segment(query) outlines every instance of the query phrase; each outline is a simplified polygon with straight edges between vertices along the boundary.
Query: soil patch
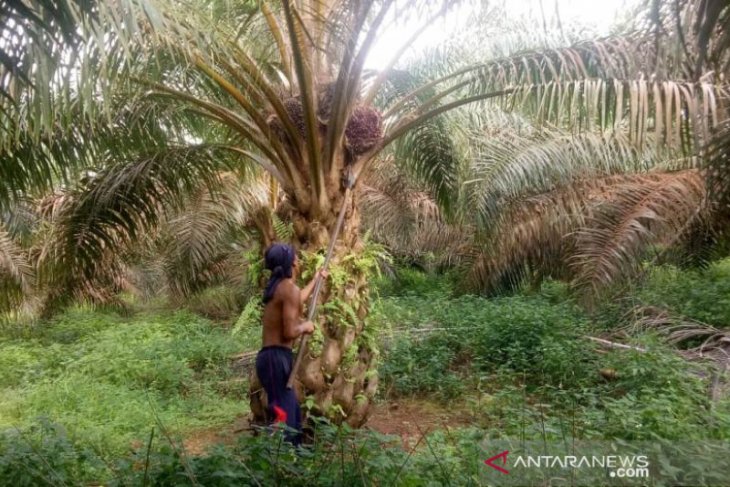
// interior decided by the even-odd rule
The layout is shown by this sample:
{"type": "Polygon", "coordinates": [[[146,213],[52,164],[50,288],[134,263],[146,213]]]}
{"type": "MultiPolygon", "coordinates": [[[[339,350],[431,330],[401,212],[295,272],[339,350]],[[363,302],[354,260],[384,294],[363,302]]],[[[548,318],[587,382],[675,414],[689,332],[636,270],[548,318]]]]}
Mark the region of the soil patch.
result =
{"type": "Polygon", "coordinates": [[[401,400],[379,403],[373,406],[373,410],[365,426],[381,433],[399,436],[405,448],[413,447],[422,437],[436,430],[446,430],[474,425],[474,418],[466,410],[422,400],[401,400]]]}
{"type": "Polygon", "coordinates": [[[187,434],[183,442],[184,449],[186,454],[192,456],[199,456],[204,454],[209,447],[215,444],[220,444],[233,445],[239,436],[245,434],[249,434],[249,422],[248,415],[244,415],[239,417],[230,425],[222,429],[220,427],[200,429],[187,434]]]}
{"type": "MultiPolygon", "coordinates": [[[[375,404],[365,427],[383,434],[399,436],[404,448],[413,448],[423,436],[437,430],[449,431],[451,429],[474,425],[474,417],[466,410],[425,400],[405,399],[375,404]]],[[[234,423],[224,428],[216,427],[196,430],[186,435],[183,444],[186,455],[196,456],[204,454],[209,447],[215,444],[233,445],[239,436],[251,434],[248,414],[237,418],[234,423]]]]}

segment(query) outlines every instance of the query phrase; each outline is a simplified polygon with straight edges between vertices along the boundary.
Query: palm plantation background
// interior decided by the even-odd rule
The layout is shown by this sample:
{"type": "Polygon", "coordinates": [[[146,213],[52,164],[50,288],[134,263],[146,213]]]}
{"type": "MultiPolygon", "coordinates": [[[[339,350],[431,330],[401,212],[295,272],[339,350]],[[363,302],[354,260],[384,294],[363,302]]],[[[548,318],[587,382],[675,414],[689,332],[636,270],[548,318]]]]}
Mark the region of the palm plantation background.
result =
{"type": "MultiPolygon", "coordinates": [[[[429,0],[171,1],[122,0],[102,3],[66,0],[55,2],[11,2],[2,6],[0,218],[0,312],[6,324],[37,323],[79,303],[130,311],[134,303],[164,299],[175,308],[197,303],[213,319],[237,321],[236,330],[256,331],[262,248],[276,240],[292,242],[302,255],[305,280],[320,264],[341,207],[345,216],[315,333],[296,386],[311,416],[360,427],[369,417],[378,389],[379,329],[372,311],[375,276],[401,275],[400,269],[416,267],[432,275],[453,276],[455,295],[499,296],[540,287],[544,280],[564,282],[572,299],[590,314],[633,292],[657,264],[702,269],[727,255],[728,167],[728,4],[719,0],[651,1],[634,4],[605,38],[544,12],[541,26],[530,18],[514,18],[499,4],[429,0]],[[459,10],[464,3],[474,12],[451,41],[415,55],[407,50],[428,27],[459,10]],[[377,70],[365,68],[369,53],[382,33],[405,20],[422,26],[403,46],[394,46],[391,63],[377,70]]],[[[714,350],[724,350],[722,330],[685,322],[682,327],[713,339],[714,350]]],[[[253,375],[249,387],[252,414],[261,419],[264,399],[253,375]]],[[[665,323],[670,336],[674,325],[648,306],[640,309],[645,324],[665,323]]]]}

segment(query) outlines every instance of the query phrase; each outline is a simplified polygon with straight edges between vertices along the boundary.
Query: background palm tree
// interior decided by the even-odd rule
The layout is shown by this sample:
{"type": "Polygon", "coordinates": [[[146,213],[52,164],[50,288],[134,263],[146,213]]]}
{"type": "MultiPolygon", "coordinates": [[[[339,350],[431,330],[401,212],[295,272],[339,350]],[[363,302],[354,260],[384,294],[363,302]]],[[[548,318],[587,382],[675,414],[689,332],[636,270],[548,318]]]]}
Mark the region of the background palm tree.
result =
{"type": "MultiPolygon", "coordinates": [[[[687,43],[702,36],[677,30],[677,24],[699,26],[701,7],[691,2],[678,5],[648,5],[627,28],[629,33],[598,41],[578,42],[568,49],[527,52],[502,64],[510,69],[532,63],[564,63],[564,59],[580,59],[601,75],[585,83],[600,85],[605,78],[637,79],[607,96],[629,96],[624,106],[643,106],[654,113],[644,123],[630,115],[614,113],[612,123],[582,117],[604,111],[604,93],[591,101],[592,88],[587,86],[577,93],[586,98],[576,100],[569,89],[554,98],[548,88],[543,102],[535,108],[535,98],[526,97],[528,103],[509,106],[468,106],[443,118],[451,134],[468,134],[461,143],[467,164],[460,174],[457,219],[445,223],[440,212],[418,213],[436,201],[423,197],[425,187],[418,188],[410,200],[401,176],[392,173],[394,191],[371,191],[367,206],[372,207],[372,224],[399,256],[412,260],[426,255],[462,267],[464,290],[486,292],[515,287],[526,281],[536,284],[548,276],[572,281],[574,289],[590,303],[621,281],[641,273],[641,263],[657,245],[663,257],[701,264],[714,255],[710,250],[727,239],[722,230],[727,219],[721,203],[724,152],[727,87],[722,76],[716,77],[725,51],[713,53],[715,71],[705,65],[697,74],[696,53],[700,46],[687,43]],[[672,104],[680,110],[668,118],[664,109],[672,104]],[[651,72],[656,80],[641,79],[651,72]],[[706,173],[706,164],[717,168],[706,173]],[[408,242],[400,247],[394,242],[408,242]]],[[[525,38],[513,29],[511,49],[543,43],[546,48],[565,41],[566,29],[537,40],[531,31],[525,38]]],[[[505,49],[505,39],[479,38],[483,57],[505,49]]],[[[719,46],[723,30],[718,25],[703,28],[714,32],[719,46]]]]}

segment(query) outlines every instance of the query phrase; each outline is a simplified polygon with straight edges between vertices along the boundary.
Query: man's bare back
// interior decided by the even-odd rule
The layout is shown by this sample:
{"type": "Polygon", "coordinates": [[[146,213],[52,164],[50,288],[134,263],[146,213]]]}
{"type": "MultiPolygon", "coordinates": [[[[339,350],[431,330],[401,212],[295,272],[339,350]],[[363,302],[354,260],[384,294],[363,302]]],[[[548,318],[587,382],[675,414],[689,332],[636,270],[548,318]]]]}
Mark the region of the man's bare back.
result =
{"type": "Polygon", "coordinates": [[[266,304],[263,314],[263,346],[279,345],[291,348],[295,339],[304,333],[310,333],[314,330],[312,322],[307,321],[300,320],[303,308],[301,296],[302,292],[291,279],[285,279],[278,285],[273,298],[266,304]]]}

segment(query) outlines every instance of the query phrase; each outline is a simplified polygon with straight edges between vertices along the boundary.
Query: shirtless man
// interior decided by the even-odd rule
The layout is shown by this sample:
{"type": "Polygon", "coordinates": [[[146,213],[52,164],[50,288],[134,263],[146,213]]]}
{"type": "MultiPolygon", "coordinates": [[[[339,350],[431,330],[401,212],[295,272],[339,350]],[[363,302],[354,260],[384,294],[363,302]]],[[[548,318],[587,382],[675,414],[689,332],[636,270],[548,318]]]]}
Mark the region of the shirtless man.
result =
{"type": "MultiPolygon", "coordinates": [[[[298,259],[292,246],[277,243],[270,246],[265,253],[265,266],[272,274],[264,292],[263,301],[265,305],[263,316],[263,346],[256,357],[256,372],[267,394],[269,422],[285,422],[292,430],[301,431],[301,414],[299,405],[294,391],[286,386],[292,367],[293,358],[292,347],[295,340],[304,333],[313,333],[314,323],[301,319],[304,302],[308,300],[314,288],[316,277],[300,291],[295,282],[298,272],[298,259]]],[[[299,444],[301,435],[290,432],[286,436],[293,444],[299,444]]],[[[321,270],[316,274],[324,279],[328,275],[325,270],[321,270]]]]}

